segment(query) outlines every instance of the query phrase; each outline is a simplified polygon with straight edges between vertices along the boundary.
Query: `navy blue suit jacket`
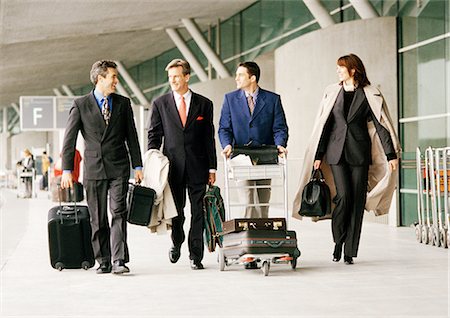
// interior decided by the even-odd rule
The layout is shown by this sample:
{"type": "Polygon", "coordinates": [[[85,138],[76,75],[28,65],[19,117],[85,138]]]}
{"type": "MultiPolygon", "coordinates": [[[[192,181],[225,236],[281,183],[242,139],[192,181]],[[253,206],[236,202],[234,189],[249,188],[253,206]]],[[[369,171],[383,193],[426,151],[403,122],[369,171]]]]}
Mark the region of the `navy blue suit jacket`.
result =
{"type": "Polygon", "coordinates": [[[218,135],[223,149],[228,145],[244,145],[250,142],[254,145],[280,145],[286,148],[288,137],[288,129],[284,112],[281,102],[280,96],[272,92],[259,88],[259,92],[256,101],[253,115],[251,116],[244,90],[240,89],[229,93],[225,95],[222,107],[218,135]]]}

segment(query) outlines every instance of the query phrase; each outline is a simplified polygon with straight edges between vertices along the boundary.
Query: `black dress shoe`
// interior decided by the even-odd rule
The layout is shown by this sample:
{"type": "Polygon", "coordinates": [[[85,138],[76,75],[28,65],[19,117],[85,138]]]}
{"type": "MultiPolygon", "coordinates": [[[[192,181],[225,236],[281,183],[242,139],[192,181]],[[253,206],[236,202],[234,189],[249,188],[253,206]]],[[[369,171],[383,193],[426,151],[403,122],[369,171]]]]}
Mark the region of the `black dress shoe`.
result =
{"type": "Polygon", "coordinates": [[[190,262],[190,266],[192,270],[197,270],[204,269],[204,267],[202,263],[200,262],[202,261],[197,261],[191,260],[190,262]]]}
{"type": "Polygon", "coordinates": [[[178,247],[172,246],[169,250],[169,259],[171,263],[176,263],[179,259],[181,255],[180,248],[178,247]]]}
{"type": "Polygon", "coordinates": [[[99,274],[103,274],[110,273],[112,269],[111,267],[111,263],[107,262],[102,262],[98,268],[97,267],[96,273],[99,274]]]}
{"type": "Polygon", "coordinates": [[[339,262],[341,258],[342,252],[342,245],[340,244],[335,244],[335,246],[333,254],[333,262],[339,262]]]}
{"type": "Polygon", "coordinates": [[[354,264],[353,258],[349,256],[344,255],[344,260],[345,264],[349,265],[354,264]]]}
{"type": "Polygon", "coordinates": [[[117,260],[113,262],[112,270],[113,274],[118,274],[129,273],[130,271],[128,267],[126,266],[124,261],[122,260],[117,260]]]}

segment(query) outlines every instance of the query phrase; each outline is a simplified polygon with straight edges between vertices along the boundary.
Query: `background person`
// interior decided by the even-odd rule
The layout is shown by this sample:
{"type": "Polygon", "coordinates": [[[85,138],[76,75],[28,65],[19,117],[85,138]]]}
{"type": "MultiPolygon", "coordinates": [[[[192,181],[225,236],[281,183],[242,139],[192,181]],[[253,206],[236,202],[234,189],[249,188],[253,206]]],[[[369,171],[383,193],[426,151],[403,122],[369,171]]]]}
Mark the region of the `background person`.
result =
{"type": "Polygon", "coordinates": [[[169,183],[174,199],[178,215],[172,221],[172,232],[171,236],[173,245],[169,251],[169,258],[172,263],[176,263],[179,259],[181,246],[185,239],[183,225],[185,220],[184,209],[186,201],[186,190],[187,188],[191,206],[191,221],[188,242],[191,264],[191,268],[195,270],[204,268],[202,262],[204,249],[203,234],[204,223],[203,218],[203,200],[206,190],[206,184],[215,184],[217,163],[215,144],[213,120],[213,103],[208,99],[190,90],[188,84],[190,77],[190,66],[188,62],[180,59],[174,59],[167,66],[168,78],[172,91],[156,99],[153,103],[150,123],[148,131],[148,149],[159,149],[163,143],[163,152],[170,160],[169,183]]]}
{"type": "MultiPolygon", "coordinates": [[[[18,163],[18,166],[22,167],[21,168],[22,172],[33,172],[33,169],[35,165],[34,158],[30,150],[26,148],[23,152],[24,156],[18,163]]],[[[24,198],[31,198],[32,196],[33,184],[33,176],[29,176],[31,177],[22,177],[22,182],[24,182],[25,188],[24,198]]]]}
{"type": "MultiPolygon", "coordinates": [[[[285,155],[288,136],[288,129],[284,112],[279,95],[263,89],[258,86],[260,75],[260,67],[254,62],[243,62],[238,65],[235,78],[237,90],[225,95],[222,107],[218,134],[224,153],[228,159],[235,144],[240,146],[249,144],[256,145],[277,145],[279,155],[285,155]]],[[[247,204],[269,204],[271,188],[246,188],[239,192],[243,201],[247,204]]],[[[268,218],[269,206],[246,206],[244,218],[268,218]]],[[[239,186],[271,186],[271,179],[261,179],[263,180],[240,181],[239,186]]]]}
{"type": "Polygon", "coordinates": [[[84,174],[83,178],[87,196],[87,202],[91,216],[92,236],[92,243],[95,257],[101,266],[96,270],[99,274],[112,272],[116,274],[129,273],[129,268],[125,265],[129,260],[127,241],[127,216],[126,201],[130,171],[130,156],[132,166],[135,170],[135,180],[139,183],[142,179],[142,162],[136,128],[129,98],[115,94],[118,77],[117,65],[112,61],[103,60],[94,63],[90,73],[90,78],[95,87],[92,92],[75,100],[70,111],[64,139],[62,154],[62,165],[63,173],[60,185],[64,188],[73,186],[73,177],[76,139],[80,130],[85,141],[84,162],[84,174]],[[108,193],[109,195],[109,205],[112,218],[110,227],[108,220],[108,193]]]}

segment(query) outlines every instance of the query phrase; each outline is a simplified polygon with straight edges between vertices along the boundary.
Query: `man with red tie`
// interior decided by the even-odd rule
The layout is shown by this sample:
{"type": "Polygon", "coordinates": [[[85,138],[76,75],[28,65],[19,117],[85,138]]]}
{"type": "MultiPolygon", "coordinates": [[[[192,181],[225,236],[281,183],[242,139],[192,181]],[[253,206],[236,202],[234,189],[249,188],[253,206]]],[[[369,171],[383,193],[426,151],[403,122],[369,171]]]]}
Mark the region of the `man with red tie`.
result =
{"type": "Polygon", "coordinates": [[[204,268],[202,263],[204,247],[203,238],[203,199],[206,189],[206,184],[214,184],[216,178],[215,174],[217,166],[213,120],[213,104],[209,99],[193,92],[189,89],[188,84],[190,77],[190,66],[188,62],[180,59],[174,59],[167,65],[168,79],[172,91],[156,99],[152,105],[148,131],[148,149],[160,149],[163,144],[163,152],[168,158],[170,162],[169,182],[176,206],[178,215],[172,221],[172,246],[169,251],[169,258],[172,263],[176,263],[180,257],[181,246],[185,239],[183,225],[185,220],[184,209],[186,201],[186,189],[189,196],[191,208],[191,224],[188,238],[189,256],[191,263],[191,268],[195,270],[204,268]]]}

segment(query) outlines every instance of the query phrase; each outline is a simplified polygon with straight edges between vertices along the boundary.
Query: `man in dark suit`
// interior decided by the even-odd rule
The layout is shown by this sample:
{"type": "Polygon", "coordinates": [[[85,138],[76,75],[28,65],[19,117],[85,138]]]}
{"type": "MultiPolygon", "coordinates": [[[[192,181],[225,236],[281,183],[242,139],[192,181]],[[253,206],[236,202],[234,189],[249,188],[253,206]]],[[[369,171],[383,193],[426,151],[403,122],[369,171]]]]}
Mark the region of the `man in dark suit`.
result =
{"type": "Polygon", "coordinates": [[[169,258],[172,263],[176,263],[180,257],[181,246],[185,239],[183,225],[185,220],[184,211],[186,200],[186,188],[188,192],[191,206],[191,222],[188,240],[191,264],[191,269],[203,269],[202,261],[204,248],[203,239],[203,199],[206,189],[206,184],[214,184],[217,164],[214,135],[213,116],[213,105],[210,100],[191,91],[188,86],[190,75],[190,64],[182,59],[175,59],[168,64],[166,68],[172,92],[159,97],[153,102],[148,133],[148,149],[160,149],[163,142],[163,152],[168,158],[170,162],[169,182],[174,198],[178,215],[172,221],[172,239],[173,245],[169,251],[169,258]]]}
{"type": "MultiPolygon", "coordinates": [[[[263,89],[258,86],[260,75],[259,66],[254,62],[243,62],[238,65],[235,79],[238,89],[225,95],[221,113],[218,133],[224,154],[228,157],[230,156],[234,145],[277,145],[280,156],[285,155],[288,136],[288,129],[284,112],[279,95],[263,89]]],[[[238,182],[246,188],[241,193],[246,204],[269,204],[271,179],[264,179],[260,180],[238,182]],[[250,186],[266,186],[266,188],[247,188],[250,186]]],[[[251,218],[260,217],[268,218],[268,206],[247,206],[244,218],[251,218]]]]}
{"type": "Polygon", "coordinates": [[[114,93],[118,82],[118,73],[116,64],[112,61],[99,61],[93,64],[90,74],[91,81],[96,87],[91,93],[76,99],[70,111],[64,139],[62,155],[62,165],[63,173],[61,183],[62,188],[72,187],[76,139],[79,131],[85,140],[84,163],[84,181],[91,220],[92,232],[92,243],[95,257],[101,266],[96,270],[99,274],[112,272],[116,274],[129,273],[129,268],[125,265],[129,260],[127,243],[126,202],[130,172],[130,156],[132,166],[135,170],[135,180],[139,183],[142,179],[142,162],[139,144],[131,106],[129,99],[114,93]],[[110,209],[112,218],[110,227],[108,221],[107,205],[108,192],[110,209]]]}

